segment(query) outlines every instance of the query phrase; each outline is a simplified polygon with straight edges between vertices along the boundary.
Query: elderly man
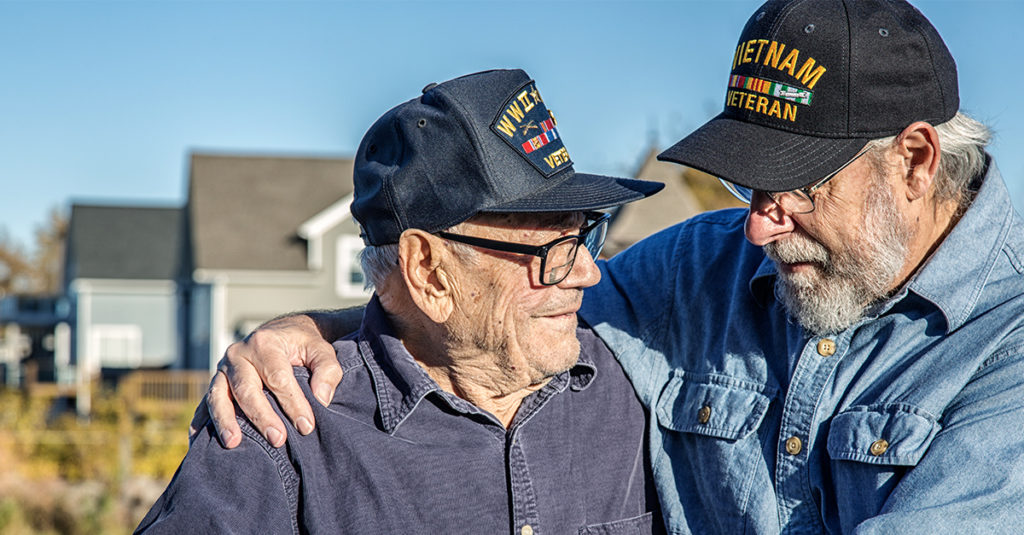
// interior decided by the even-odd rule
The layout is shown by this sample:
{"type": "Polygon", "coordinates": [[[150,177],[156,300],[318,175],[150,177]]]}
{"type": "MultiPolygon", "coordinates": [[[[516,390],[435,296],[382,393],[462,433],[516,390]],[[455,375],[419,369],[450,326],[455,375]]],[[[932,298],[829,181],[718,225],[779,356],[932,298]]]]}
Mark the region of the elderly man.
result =
{"type": "MultiPolygon", "coordinates": [[[[955,64],[940,36],[924,16],[906,2],[877,0],[771,0],[755,11],[745,26],[733,56],[723,112],[660,156],[714,174],[750,208],[704,214],[649,238],[602,265],[603,283],[588,291],[580,314],[614,352],[649,411],[650,451],[667,529],[676,533],[930,533],[941,527],[961,533],[1020,533],[1024,522],[1024,239],[1024,223],[1012,207],[1004,182],[985,148],[990,135],[985,127],[960,112],[955,64]]],[[[229,353],[233,380],[250,367],[236,357],[253,355],[244,345],[229,353]]],[[[272,350],[258,367],[264,376],[283,366],[272,350]]],[[[231,412],[222,392],[215,392],[213,413],[231,412]]],[[[295,327],[293,335],[308,346],[316,331],[295,327]]],[[[256,415],[265,409],[250,403],[245,409],[256,415]]]]}
{"type": "MultiPolygon", "coordinates": [[[[247,425],[240,448],[229,453],[218,446],[211,425],[197,436],[169,487],[140,525],[140,531],[156,533],[216,532],[261,533],[650,533],[661,528],[644,442],[643,409],[608,349],[591,333],[576,330],[583,290],[601,277],[594,261],[603,245],[609,214],[591,211],[646,197],[663,187],[659,183],[577,174],[536,87],[523,71],[487,71],[427,87],[421,97],[397,106],[379,119],[364,137],[355,159],[353,212],[368,248],[362,254],[363,269],[376,290],[357,332],[336,342],[337,361],[345,372],[340,393],[317,411],[318,433],[292,439],[287,448],[276,448],[247,425]]],[[[297,369],[307,397],[313,399],[304,369],[297,369]]]]}

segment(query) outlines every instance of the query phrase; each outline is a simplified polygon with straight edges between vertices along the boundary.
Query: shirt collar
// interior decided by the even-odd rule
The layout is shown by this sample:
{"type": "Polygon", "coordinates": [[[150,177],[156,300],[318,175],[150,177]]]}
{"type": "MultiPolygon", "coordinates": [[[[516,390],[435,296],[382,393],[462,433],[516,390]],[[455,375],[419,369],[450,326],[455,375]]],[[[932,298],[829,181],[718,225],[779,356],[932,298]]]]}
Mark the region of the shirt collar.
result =
{"type": "Polygon", "coordinates": [[[569,370],[556,375],[544,387],[528,396],[524,399],[511,424],[511,428],[521,426],[535,414],[554,396],[564,391],[568,388],[574,391],[580,391],[586,389],[591,383],[597,372],[596,367],[586,352],[581,349],[581,354],[576,364],[569,370]]]}
{"type": "MultiPolygon", "coordinates": [[[[440,389],[437,384],[415,360],[394,332],[378,297],[375,293],[365,309],[358,340],[359,350],[373,380],[382,430],[392,435],[401,423],[411,414],[427,394],[435,391],[455,410],[465,413],[485,413],[470,403],[440,389]]],[[[554,394],[569,388],[575,391],[587,388],[596,374],[596,366],[589,356],[583,354],[570,370],[557,375],[543,388],[526,398],[523,403],[523,408],[536,407],[527,412],[532,412],[554,394]]]]}
{"type": "Polygon", "coordinates": [[[947,332],[957,329],[970,317],[977,303],[982,290],[1002,251],[1010,230],[1013,211],[1008,192],[996,165],[986,153],[987,170],[975,198],[966,212],[935,252],[909,284],[908,289],[932,303],[943,312],[947,325],[947,332]]]}
{"type": "Polygon", "coordinates": [[[748,283],[749,290],[756,303],[763,308],[767,307],[774,291],[774,285],[777,274],[777,269],[775,263],[762,253],[762,260],[755,273],[748,283]]]}
{"type": "Polygon", "coordinates": [[[605,344],[592,333],[592,331],[579,325],[576,330],[576,336],[580,343],[580,354],[575,364],[567,371],[553,377],[545,389],[550,387],[560,392],[568,388],[574,391],[581,391],[586,389],[592,382],[597,374],[597,368],[591,356],[591,350],[587,347],[593,343],[605,344]]]}
{"type": "MultiPolygon", "coordinates": [[[[907,289],[928,301],[941,311],[946,321],[947,332],[957,329],[970,317],[984,285],[1007,238],[1013,213],[1008,191],[994,162],[986,153],[987,170],[980,187],[970,207],[932,256],[911,280],[907,289]]],[[[774,263],[765,256],[749,283],[749,289],[756,302],[762,307],[767,306],[773,294],[777,271],[774,263]]]]}
{"type": "Polygon", "coordinates": [[[359,350],[373,380],[382,429],[391,435],[402,422],[428,393],[440,389],[422,367],[418,365],[395,334],[377,295],[375,293],[365,309],[358,339],[359,350]]]}
{"type": "MultiPolygon", "coordinates": [[[[581,353],[575,365],[567,372],[569,377],[568,386],[575,391],[581,391],[586,389],[593,381],[597,373],[597,369],[595,363],[585,350],[584,352],[581,346],[581,353]]],[[[577,328],[577,336],[579,339],[579,333],[581,328],[577,328]]]]}

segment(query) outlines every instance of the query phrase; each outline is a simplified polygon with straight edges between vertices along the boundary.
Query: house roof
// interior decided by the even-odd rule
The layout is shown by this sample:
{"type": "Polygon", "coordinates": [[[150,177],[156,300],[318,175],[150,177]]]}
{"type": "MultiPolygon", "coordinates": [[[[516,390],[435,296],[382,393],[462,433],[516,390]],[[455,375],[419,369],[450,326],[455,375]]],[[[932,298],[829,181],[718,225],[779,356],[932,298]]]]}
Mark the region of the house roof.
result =
{"type": "Polygon", "coordinates": [[[74,263],[65,271],[75,278],[92,278],[158,280],[174,279],[178,272],[181,249],[182,225],[182,209],[165,207],[120,206],[73,204],[69,226],[68,242],[69,254],[67,260],[74,263]]]}
{"type": "Polygon", "coordinates": [[[647,198],[624,205],[618,210],[613,224],[609,229],[604,253],[610,256],[647,236],[688,218],[700,212],[702,208],[683,177],[684,168],[676,164],[656,160],[658,150],[651,149],[635,176],[640,179],[664,182],[666,187],[658,193],[647,198]]]}
{"type": "Polygon", "coordinates": [[[703,211],[743,205],[729,194],[714,177],[698,170],[663,161],[657,161],[658,149],[651,147],[634,177],[665,182],[665,188],[656,195],[621,206],[609,229],[604,254],[611,256],[647,236],[691,217],[703,211]]]}
{"type": "Polygon", "coordinates": [[[191,171],[188,202],[194,269],[307,270],[307,245],[298,234],[303,224],[352,192],[352,160],[339,158],[268,157],[194,154],[191,159],[191,171]]]}

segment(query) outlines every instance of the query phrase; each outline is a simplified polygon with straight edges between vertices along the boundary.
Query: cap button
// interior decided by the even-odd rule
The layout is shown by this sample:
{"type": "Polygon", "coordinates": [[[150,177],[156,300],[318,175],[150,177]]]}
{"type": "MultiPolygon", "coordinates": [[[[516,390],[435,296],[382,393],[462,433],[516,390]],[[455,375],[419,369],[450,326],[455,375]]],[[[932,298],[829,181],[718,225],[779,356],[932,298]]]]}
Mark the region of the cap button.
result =
{"type": "Polygon", "coordinates": [[[439,84],[431,82],[422,89],[422,93],[425,93],[437,86],[439,84]]]}

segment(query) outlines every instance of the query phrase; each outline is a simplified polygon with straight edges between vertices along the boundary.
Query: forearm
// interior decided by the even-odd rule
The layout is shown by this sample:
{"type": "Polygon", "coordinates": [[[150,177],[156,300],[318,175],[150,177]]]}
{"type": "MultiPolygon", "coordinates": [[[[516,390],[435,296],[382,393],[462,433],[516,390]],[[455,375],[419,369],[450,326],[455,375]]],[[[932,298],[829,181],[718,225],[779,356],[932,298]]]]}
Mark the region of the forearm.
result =
{"type": "Polygon", "coordinates": [[[331,310],[321,309],[287,313],[266,322],[260,328],[265,327],[286,318],[292,318],[298,316],[306,316],[312,320],[323,339],[328,342],[332,342],[358,329],[361,323],[363,313],[366,305],[359,305],[345,308],[331,310]]]}
{"type": "Polygon", "coordinates": [[[318,330],[326,341],[332,342],[358,329],[361,323],[365,305],[351,307],[333,310],[318,310],[303,312],[314,321],[318,330]]]}

